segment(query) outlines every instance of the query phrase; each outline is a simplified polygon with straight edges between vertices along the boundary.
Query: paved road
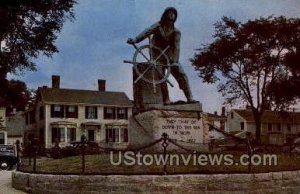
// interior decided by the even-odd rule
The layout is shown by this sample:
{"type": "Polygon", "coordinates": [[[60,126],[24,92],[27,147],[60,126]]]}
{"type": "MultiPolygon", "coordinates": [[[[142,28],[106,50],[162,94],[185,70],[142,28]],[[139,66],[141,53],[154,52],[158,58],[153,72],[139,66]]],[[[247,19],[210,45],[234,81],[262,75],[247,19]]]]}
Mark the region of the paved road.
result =
{"type": "Polygon", "coordinates": [[[11,182],[11,173],[13,172],[9,171],[0,171],[0,194],[25,194],[24,192],[17,190],[13,188],[12,189],[11,182]]]}

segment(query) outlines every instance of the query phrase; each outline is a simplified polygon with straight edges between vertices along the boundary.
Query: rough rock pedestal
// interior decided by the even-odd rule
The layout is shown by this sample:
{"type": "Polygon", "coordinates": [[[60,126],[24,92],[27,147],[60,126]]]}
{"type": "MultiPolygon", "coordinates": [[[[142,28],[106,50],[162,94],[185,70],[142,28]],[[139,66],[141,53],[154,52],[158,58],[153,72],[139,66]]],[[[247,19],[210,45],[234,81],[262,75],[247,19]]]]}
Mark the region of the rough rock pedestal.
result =
{"type": "Polygon", "coordinates": [[[194,103],[194,105],[190,104],[184,105],[185,104],[163,106],[155,107],[151,110],[146,111],[135,115],[131,118],[129,126],[130,130],[129,129],[130,144],[136,146],[142,146],[150,143],[160,138],[163,133],[167,133],[171,139],[174,139],[183,143],[197,144],[204,142],[204,128],[203,124],[201,104],[199,103],[194,103]]]}

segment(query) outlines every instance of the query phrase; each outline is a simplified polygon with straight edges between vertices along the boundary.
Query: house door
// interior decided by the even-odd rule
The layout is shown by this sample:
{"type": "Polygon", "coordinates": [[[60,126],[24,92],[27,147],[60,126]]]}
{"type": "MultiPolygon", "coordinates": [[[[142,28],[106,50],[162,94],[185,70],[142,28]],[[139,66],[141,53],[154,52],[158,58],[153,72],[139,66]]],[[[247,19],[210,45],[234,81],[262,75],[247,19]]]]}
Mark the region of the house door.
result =
{"type": "Polygon", "coordinates": [[[88,132],[88,140],[91,141],[95,141],[95,130],[89,129],[88,132]]]}

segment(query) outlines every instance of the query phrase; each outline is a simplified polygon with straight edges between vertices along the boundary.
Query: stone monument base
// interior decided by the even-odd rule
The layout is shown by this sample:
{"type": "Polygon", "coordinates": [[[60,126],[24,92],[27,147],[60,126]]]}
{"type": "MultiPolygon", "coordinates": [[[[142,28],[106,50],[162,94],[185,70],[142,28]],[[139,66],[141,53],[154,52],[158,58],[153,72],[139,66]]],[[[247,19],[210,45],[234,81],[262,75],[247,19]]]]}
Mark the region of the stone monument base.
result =
{"type": "MultiPolygon", "coordinates": [[[[197,103],[188,104],[166,105],[162,106],[158,105],[153,105],[152,110],[148,110],[137,114],[130,119],[129,126],[129,141],[131,146],[137,147],[146,145],[151,143],[161,138],[163,133],[168,134],[169,138],[173,139],[181,145],[187,148],[194,149],[204,149],[201,151],[207,150],[207,148],[198,146],[204,142],[204,128],[202,115],[201,110],[201,105],[198,101],[197,103]]],[[[161,143],[156,146],[155,151],[158,147],[162,148],[161,143]]],[[[173,147],[168,149],[174,149],[174,145],[173,147]]]]}

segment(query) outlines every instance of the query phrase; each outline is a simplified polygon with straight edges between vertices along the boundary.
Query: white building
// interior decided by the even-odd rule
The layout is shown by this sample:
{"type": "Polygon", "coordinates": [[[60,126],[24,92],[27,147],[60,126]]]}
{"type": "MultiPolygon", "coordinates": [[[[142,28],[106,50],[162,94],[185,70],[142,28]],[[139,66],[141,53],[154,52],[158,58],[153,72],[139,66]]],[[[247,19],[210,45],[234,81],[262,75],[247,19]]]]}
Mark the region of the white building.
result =
{"type": "Polygon", "coordinates": [[[34,108],[27,111],[25,115],[26,121],[26,139],[34,136],[38,138],[40,143],[46,148],[54,146],[55,142],[59,142],[59,146],[67,146],[73,141],[79,141],[82,134],[86,136],[88,140],[114,147],[126,147],[129,141],[128,136],[128,120],[132,115],[132,103],[124,92],[115,92],[105,91],[105,80],[98,80],[98,90],[94,91],[90,90],[86,90],[68,89],[60,88],[60,76],[52,76],[52,88],[44,86],[37,89],[37,100],[34,108]]]}
{"type": "MultiPolygon", "coordinates": [[[[261,137],[262,143],[278,144],[282,144],[287,143],[291,141],[300,135],[300,112],[285,112],[265,111],[262,118],[261,125],[261,137]]],[[[251,109],[233,109],[228,115],[228,132],[236,134],[238,133],[242,134],[242,132],[251,132],[255,136],[256,127],[253,115],[251,109]]]]}

